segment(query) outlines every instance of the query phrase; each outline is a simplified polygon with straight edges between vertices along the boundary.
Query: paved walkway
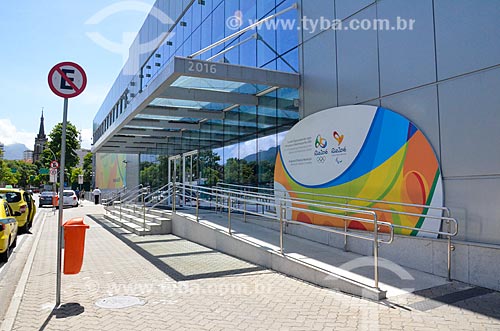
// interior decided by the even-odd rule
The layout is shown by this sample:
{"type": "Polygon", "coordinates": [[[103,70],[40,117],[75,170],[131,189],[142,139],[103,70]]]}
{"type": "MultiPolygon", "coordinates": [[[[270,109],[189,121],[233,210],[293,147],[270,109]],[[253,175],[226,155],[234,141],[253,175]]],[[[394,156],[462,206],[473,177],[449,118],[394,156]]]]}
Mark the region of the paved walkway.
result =
{"type": "MultiPolygon", "coordinates": [[[[84,265],[81,274],[62,277],[62,307],[53,310],[55,299],[55,266],[57,219],[48,209],[44,209],[45,221],[37,230],[32,265],[25,270],[26,282],[20,283],[2,327],[17,330],[276,330],[500,330],[500,293],[486,290],[471,299],[455,301],[450,295],[470,290],[466,284],[453,283],[376,303],[317,287],[220,253],[172,235],[137,237],[100,219],[85,218],[85,222],[90,225],[87,235],[84,265]],[[102,308],[96,305],[124,303],[113,296],[131,296],[141,304],[126,308],[102,308]]],[[[103,207],[90,205],[84,207],[65,210],[65,219],[88,214],[98,215],[104,213],[103,207]]]]}

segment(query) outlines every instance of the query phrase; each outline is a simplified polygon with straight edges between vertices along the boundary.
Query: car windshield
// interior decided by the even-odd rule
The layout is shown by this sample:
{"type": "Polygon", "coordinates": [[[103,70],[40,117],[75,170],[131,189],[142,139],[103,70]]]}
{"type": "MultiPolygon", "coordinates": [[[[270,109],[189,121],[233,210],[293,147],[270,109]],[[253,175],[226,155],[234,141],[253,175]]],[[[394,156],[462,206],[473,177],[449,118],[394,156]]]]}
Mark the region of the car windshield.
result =
{"type": "Polygon", "coordinates": [[[64,194],[62,195],[67,196],[73,196],[74,192],[72,191],[66,191],[62,193],[64,194]]]}
{"type": "Polygon", "coordinates": [[[4,199],[9,203],[13,203],[20,202],[21,200],[21,194],[18,192],[0,192],[0,198],[4,199]]]}
{"type": "Polygon", "coordinates": [[[41,196],[53,196],[56,194],[53,192],[49,191],[45,191],[41,193],[41,196]]]}

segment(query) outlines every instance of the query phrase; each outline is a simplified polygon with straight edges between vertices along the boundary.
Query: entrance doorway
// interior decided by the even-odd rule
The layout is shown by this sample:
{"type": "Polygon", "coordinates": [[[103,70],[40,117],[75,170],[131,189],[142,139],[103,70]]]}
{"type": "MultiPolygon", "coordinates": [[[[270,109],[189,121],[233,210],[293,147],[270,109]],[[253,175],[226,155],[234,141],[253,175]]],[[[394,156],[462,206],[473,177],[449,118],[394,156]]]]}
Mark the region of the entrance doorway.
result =
{"type": "MultiPolygon", "coordinates": [[[[169,183],[174,184],[180,183],[182,180],[182,183],[192,185],[198,185],[199,180],[198,151],[197,150],[189,152],[182,154],[169,157],[168,168],[168,179],[169,183]]],[[[185,187],[182,192],[177,192],[182,195],[176,199],[176,203],[183,205],[192,199],[186,195],[185,187]]]]}

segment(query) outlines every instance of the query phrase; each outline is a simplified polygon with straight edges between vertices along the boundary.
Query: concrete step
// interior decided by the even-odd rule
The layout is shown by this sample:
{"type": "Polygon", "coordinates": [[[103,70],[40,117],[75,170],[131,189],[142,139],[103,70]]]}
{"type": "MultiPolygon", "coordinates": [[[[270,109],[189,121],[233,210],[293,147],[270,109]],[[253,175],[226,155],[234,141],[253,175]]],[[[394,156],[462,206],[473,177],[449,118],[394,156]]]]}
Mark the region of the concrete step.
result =
{"type": "Polygon", "coordinates": [[[137,215],[133,214],[129,214],[123,211],[120,214],[120,211],[116,210],[109,210],[108,212],[113,215],[134,223],[139,226],[145,226],[150,229],[155,227],[157,226],[161,226],[161,222],[152,221],[147,218],[146,217],[146,222],[144,222],[143,218],[137,215]]]}
{"type": "Polygon", "coordinates": [[[147,230],[143,230],[145,229],[132,222],[122,219],[118,216],[109,213],[104,215],[104,218],[109,221],[110,221],[120,227],[140,236],[148,235],[152,234],[150,230],[146,229],[147,230]]]}
{"type": "MultiPolygon", "coordinates": [[[[160,224],[164,221],[168,221],[170,219],[163,217],[159,217],[151,213],[147,212],[144,215],[142,210],[135,210],[127,208],[122,208],[121,211],[122,215],[126,215],[133,216],[142,220],[145,216],[146,221],[152,223],[160,224]]],[[[119,208],[115,208],[110,210],[111,213],[111,211],[115,213],[120,213],[120,209],[119,208]]]]}
{"type": "Polygon", "coordinates": [[[121,220],[125,222],[133,224],[137,227],[143,229],[145,227],[148,232],[147,234],[167,234],[171,233],[171,220],[166,218],[158,217],[154,215],[150,214],[146,214],[146,223],[144,220],[142,213],[134,213],[132,209],[128,209],[122,208],[120,213],[120,210],[115,208],[108,209],[108,214],[113,216],[116,219],[121,220]]]}
{"type": "MultiPolygon", "coordinates": [[[[171,212],[166,211],[151,209],[153,210],[146,209],[146,220],[149,221],[158,223],[158,224],[164,221],[171,221],[171,216],[170,218],[171,212]]],[[[121,208],[122,213],[126,214],[133,215],[142,219],[143,217],[143,213],[142,206],[138,206],[135,208],[129,205],[123,205],[121,208]]],[[[114,208],[109,208],[109,210],[114,210],[120,212],[120,206],[115,204],[114,208]]]]}

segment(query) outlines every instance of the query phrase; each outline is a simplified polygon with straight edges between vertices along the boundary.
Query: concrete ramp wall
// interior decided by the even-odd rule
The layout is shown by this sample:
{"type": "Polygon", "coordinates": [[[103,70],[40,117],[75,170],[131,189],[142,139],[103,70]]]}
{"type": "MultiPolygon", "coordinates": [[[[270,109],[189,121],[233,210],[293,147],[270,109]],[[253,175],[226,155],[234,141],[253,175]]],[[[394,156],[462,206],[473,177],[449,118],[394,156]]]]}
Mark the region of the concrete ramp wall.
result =
{"type": "Polygon", "coordinates": [[[199,223],[187,218],[186,215],[172,214],[172,233],[178,236],[190,240],[208,247],[253,263],[279,272],[320,286],[337,290],[347,293],[373,300],[380,300],[386,298],[386,293],[364,284],[353,279],[315,267],[288,256],[280,254],[279,250],[270,248],[259,244],[257,240],[250,240],[250,238],[236,234],[232,236],[227,233],[227,228],[220,227],[215,224],[203,221],[199,223]]]}

